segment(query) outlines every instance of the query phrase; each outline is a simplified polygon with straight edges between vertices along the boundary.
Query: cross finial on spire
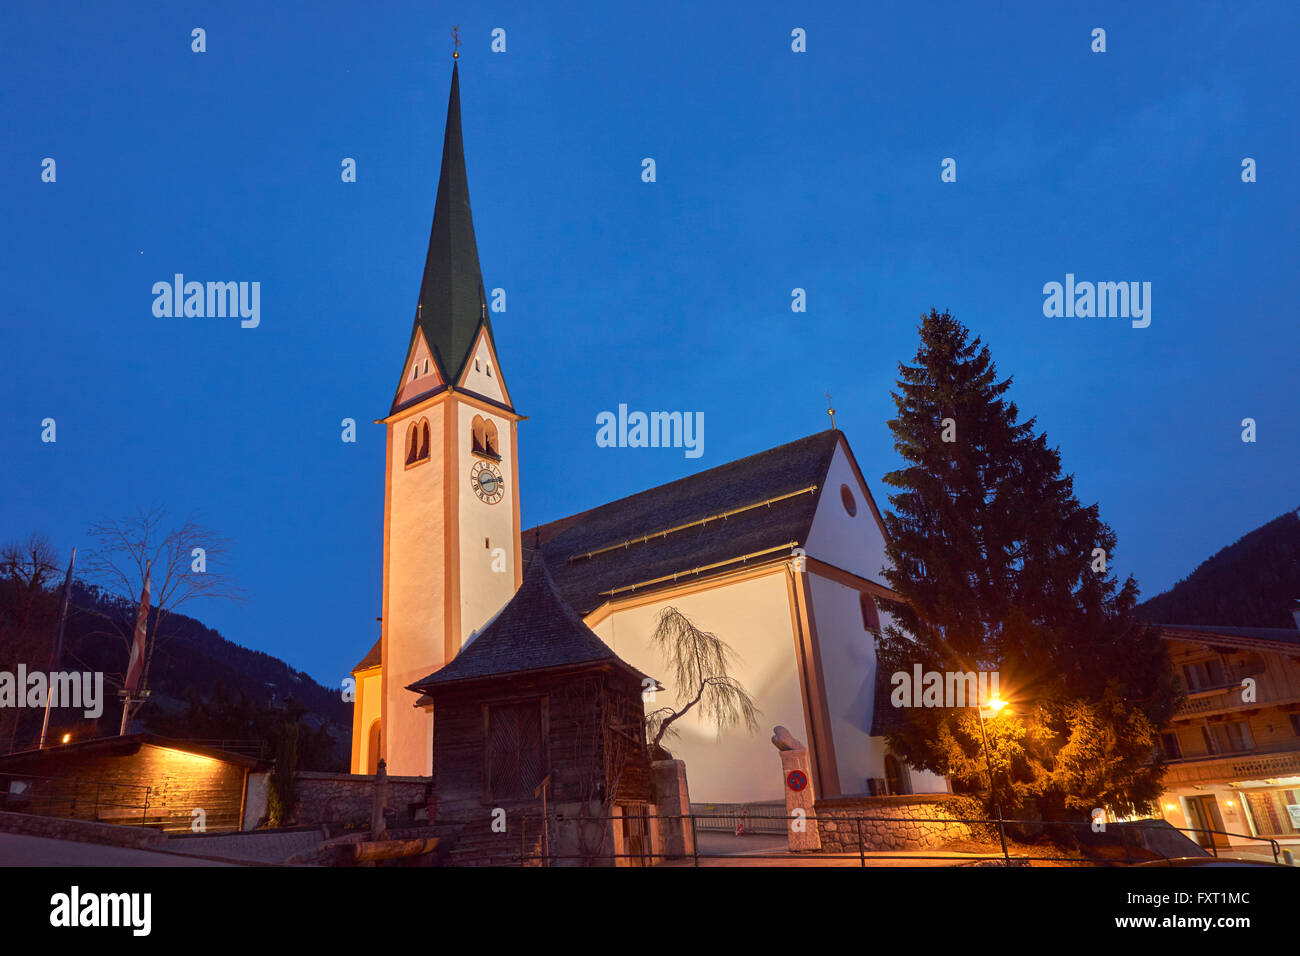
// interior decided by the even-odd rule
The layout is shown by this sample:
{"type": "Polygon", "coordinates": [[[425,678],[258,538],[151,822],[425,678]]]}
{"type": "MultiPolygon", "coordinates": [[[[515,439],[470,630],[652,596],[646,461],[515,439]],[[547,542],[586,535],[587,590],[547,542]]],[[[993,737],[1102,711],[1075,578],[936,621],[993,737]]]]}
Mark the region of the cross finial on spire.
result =
{"type": "Polygon", "coordinates": [[[453,59],[458,59],[459,54],[458,51],[461,44],[459,37],[459,25],[455,25],[451,32],[454,44],[453,59]]]}
{"type": "Polygon", "coordinates": [[[826,395],[828,402],[828,408],[827,413],[830,417],[832,430],[835,430],[835,409],[831,405],[831,397],[828,391],[824,393],[826,395]]]}

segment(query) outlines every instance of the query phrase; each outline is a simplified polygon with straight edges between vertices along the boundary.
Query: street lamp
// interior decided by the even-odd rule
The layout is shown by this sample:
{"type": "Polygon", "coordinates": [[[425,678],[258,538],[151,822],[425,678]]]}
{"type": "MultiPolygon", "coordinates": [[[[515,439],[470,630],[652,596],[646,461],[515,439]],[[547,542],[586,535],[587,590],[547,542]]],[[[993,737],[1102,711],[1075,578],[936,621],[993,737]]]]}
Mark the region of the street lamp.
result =
{"type": "Polygon", "coordinates": [[[1005,836],[1002,808],[997,798],[986,733],[984,724],[986,707],[994,718],[1008,703],[995,695],[985,702],[985,707],[978,708],[981,733],[988,772],[990,785],[990,792],[998,818],[998,827],[1002,851],[1007,865],[1009,865],[1009,856],[1005,836]]]}

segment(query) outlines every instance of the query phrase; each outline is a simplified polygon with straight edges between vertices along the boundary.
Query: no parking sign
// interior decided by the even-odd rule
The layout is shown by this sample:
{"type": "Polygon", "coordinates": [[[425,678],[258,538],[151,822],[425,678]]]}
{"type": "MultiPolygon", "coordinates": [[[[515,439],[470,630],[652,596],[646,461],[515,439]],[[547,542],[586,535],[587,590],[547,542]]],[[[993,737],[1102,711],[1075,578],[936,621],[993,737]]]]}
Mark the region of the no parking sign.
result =
{"type": "Polygon", "coordinates": [[[803,791],[807,787],[808,781],[806,774],[799,770],[792,770],[787,775],[787,784],[790,790],[797,792],[803,791]]]}

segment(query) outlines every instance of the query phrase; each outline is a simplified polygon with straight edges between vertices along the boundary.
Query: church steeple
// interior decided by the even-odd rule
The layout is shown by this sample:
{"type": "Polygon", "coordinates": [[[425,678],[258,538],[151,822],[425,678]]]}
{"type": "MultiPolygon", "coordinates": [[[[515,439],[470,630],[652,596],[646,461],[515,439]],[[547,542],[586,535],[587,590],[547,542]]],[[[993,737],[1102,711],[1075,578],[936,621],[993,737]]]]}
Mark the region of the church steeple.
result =
{"type": "Polygon", "coordinates": [[[453,65],[440,175],[430,236],[412,335],[413,348],[422,330],[444,383],[458,383],[482,325],[491,340],[491,330],[473,226],[462,137],[458,65],[453,65]]]}

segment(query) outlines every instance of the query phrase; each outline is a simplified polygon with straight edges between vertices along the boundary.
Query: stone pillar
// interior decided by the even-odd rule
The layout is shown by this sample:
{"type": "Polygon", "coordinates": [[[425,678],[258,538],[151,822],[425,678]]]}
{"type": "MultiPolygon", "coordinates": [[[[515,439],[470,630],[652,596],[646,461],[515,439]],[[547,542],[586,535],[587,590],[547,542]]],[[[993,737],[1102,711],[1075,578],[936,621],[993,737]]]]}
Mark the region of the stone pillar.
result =
{"type": "Polygon", "coordinates": [[[786,800],[787,817],[795,818],[787,821],[788,848],[793,852],[821,850],[821,841],[817,822],[813,819],[815,798],[808,751],[784,726],[776,726],[772,742],[780,753],[782,768],[782,784],[786,800]]]}
{"type": "Polygon", "coordinates": [[[651,783],[656,817],[653,829],[653,848],[656,857],[679,858],[693,854],[692,832],[690,820],[682,818],[691,814],[685,764],[680,760],[663,760],[651,762],[651,783]]]}

